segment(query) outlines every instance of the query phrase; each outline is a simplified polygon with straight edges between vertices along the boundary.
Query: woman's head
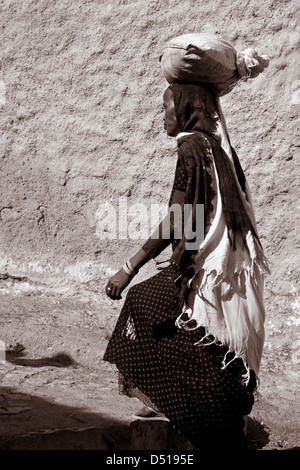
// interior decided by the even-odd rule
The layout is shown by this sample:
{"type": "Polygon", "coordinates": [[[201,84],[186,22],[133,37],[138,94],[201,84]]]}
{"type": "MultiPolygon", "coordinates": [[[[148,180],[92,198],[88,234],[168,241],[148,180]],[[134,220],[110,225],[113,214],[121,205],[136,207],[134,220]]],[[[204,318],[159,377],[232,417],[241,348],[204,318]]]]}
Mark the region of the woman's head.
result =
{"type": "Polygon", "coordinates": [[[171,123],[175,129],[174,120],[176,123],[176,135],[179,132],[201,131],[213,134],[216,130],[219,119],[218,106],[214,94],[208,86],[198,84],[174,82],[165,92],[164,97],[164,106],[166,111],[165,120],[165,128],[169,136],[170,134],[171,123]],[[168,119],[167,117],[168,110],[168,119]]]}

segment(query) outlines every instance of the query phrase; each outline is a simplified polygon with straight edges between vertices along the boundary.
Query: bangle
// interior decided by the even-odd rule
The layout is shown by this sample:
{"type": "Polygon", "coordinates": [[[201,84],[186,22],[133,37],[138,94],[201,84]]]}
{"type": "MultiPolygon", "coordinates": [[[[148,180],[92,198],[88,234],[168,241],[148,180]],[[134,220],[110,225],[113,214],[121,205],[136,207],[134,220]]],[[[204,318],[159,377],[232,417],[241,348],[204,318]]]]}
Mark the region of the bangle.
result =
{"type": "Polygon", "coordinates": [[[129,260],[125,262],[123,266],[124,271],[130,276],[133,277],[137,274],[138,274],[139,270],[134,269],[130,261],[129,260]]]}

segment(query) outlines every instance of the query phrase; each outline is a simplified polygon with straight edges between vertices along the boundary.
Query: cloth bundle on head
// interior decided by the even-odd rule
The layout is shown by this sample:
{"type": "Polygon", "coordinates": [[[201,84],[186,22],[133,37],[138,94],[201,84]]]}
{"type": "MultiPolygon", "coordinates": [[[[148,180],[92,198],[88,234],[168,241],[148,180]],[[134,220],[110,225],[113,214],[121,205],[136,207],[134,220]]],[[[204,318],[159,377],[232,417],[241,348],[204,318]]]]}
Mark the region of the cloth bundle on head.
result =
{"type": "Polygon", "coordinates": [[[216,35],[207,33],[192,33],[176,37],[170,40],[166,45],[160,59],[162,70],[166,80],[170,83],[178,81],[186,81],[200,83],[207,83],[212,86],[217,96],[222,96],[230,92],[239,80],[255,77],[267,67],[269,62],[267,56],[259,56],[255,49],[249,49],[239,52],[229,43],[216,35]]]}

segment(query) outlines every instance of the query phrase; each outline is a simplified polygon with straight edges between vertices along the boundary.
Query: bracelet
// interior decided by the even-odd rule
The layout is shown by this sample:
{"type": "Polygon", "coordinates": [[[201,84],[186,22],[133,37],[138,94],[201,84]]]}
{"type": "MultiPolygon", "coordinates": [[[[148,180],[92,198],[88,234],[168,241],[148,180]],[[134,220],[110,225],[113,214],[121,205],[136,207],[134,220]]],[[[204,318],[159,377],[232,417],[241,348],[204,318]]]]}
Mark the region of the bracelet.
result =
{"type": "Polygon", "coordinates": [[[129,260],[125,262],[123,266],[124,271],[130,276],[133,277],[137,274],[138,274],[139,270],[134,269],[130,261],[129,260]]]}

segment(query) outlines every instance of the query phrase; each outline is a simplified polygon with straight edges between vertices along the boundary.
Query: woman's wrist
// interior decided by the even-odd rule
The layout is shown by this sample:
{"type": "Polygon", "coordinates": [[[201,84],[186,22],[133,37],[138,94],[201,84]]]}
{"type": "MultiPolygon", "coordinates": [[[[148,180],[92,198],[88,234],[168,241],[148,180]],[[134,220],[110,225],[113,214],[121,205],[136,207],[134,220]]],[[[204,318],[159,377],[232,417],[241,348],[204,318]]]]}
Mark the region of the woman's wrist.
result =
{"type": "Polygon", "coordinates": [[[138,252],[127,261],[124,264],[122,268],[129,276],[133,277],[138,273],[140,268],[142,267],[151,259],[145,251],[144,251],[142,247],[138,252]]]}
{"type": "Polygon", "coordinates": [[[139,269],[134,268],[130,260],[129,260],[125,262],[122,268],[129,276],[133,277],[138,274],[139,270],[139,269]]]}

